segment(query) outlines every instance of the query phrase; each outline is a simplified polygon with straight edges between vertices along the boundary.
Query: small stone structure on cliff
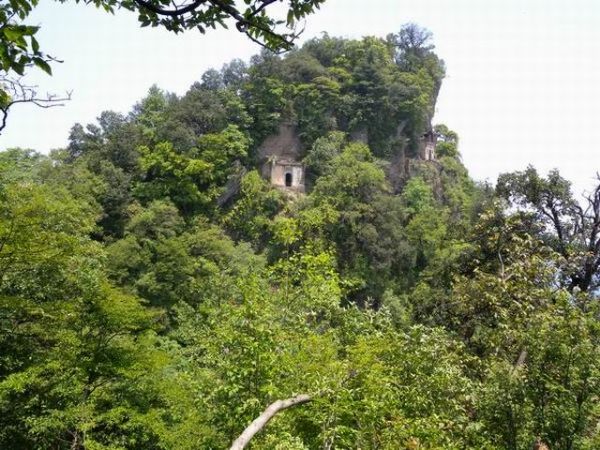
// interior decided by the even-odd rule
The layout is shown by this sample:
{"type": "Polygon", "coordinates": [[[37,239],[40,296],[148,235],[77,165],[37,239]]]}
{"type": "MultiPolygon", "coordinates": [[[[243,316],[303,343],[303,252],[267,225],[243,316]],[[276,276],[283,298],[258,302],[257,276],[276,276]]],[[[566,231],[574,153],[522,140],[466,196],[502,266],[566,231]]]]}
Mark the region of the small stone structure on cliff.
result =
{"type": "Polygon", "coordinates": [[[283,123],[279,125],[278,132],[268,137],[259,148],[258,154],[262,164],[262,173],[263,177],[269,180],[273,186],[291,192],[305,192],[305,167],[300,161],[302,149],[302,144],[298,136],[295,126],[288,123],[283,123]]]}
{"type": "Polygon", "coordinates": [[[429,130],[428,132],[423,135],[420,147],[420,159],[427,161],[432,161],[436,159],[435,154],[435,150],[437,138],[433,130],[429,130]]]}
{"type": "Polygon", "coordinates": [[[276,156],[274,156],[268,160],[266,165],[269,173],[270,173],[270,181],[273,186],[291,191],[301,192],[305,192],[304,175],[304,166],[302,163],[288,159],[281,159],[276,156]]]}

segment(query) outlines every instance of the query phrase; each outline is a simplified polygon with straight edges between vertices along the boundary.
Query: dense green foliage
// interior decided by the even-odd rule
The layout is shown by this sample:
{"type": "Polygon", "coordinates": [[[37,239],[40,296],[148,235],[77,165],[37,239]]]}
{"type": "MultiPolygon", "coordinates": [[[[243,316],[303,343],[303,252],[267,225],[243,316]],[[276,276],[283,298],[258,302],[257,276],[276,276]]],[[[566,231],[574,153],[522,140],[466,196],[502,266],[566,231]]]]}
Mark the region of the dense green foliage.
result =
{"type": "Polygon", "coordinates": [[[308,393],[312,401],[280,413],[249,444],[255,449],[481,449],[530,449],[535,443],[555,449],[597,449],[600,445],[600,335],[598,297],[600,254],[600,187],[580,204],[557,172],[541,177],[533,168],[502,176],[496,189],[473,182],[461,162],[457,134],[443,125],[435,126],[437,160],[418,159],[423,134],[432,131],[430,121],[444,71],[425,31],[411,24],[385,39],[348,40],[323,36],[282,57],[263,52],[247,65],[239,60],[207,73],[181,98],[153,87],[127,116],[104,111],[96,124],[73,126],[69,145],[46,156],[22,148],[0,152],[0,449],[224,449],[273,401],[308,393]],[[284,122],[296,125],[308,174],[308,193],[294,194],[276,189],[260,176],[260,144],[284,122]]]}

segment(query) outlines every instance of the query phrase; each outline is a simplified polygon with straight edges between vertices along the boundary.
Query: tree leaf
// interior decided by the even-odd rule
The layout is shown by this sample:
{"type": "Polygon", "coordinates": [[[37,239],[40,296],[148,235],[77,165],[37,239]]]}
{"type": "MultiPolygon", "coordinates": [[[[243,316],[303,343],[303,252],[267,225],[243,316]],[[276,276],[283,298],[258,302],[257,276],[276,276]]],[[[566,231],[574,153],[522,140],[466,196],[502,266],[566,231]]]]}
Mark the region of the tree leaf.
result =
{"type": "Polygon", "coordinates": [[[41,69],[45,72],[50,75],[52,75],[52,70],[49,64],[41,58],[34,58],[33,61],[36,66],[41,69]]]}

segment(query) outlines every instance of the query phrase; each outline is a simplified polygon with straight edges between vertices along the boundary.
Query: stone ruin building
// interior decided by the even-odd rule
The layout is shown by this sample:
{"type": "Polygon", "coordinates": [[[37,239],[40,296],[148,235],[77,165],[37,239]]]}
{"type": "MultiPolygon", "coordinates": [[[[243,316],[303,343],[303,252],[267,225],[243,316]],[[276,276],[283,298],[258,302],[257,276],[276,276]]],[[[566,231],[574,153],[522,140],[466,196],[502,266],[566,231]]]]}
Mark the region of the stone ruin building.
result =
{"type": "Polygon", "coordinates": [[[434,161],[436,158],[435,154],[435,150],[437,138],[435,132],[431,129],[422,136],[422,139],[420,145],[420,156],[419,154],[420,159],[427,161],[434,161]]]}
{"type": "Polygon", "coordinates": [[[301,192],[305,192],[304,177],[304,166],[303,164],[292,159],[278,158],[277,156],[273,156],[266,162],[266,170],[269,172],[268,176],[272,185],[279,188],[292,191],[301,192]]]}
{"type": "Polygon", "coordinates": [[[281,123],[277,133],[268,137],[262,144],[259,149],[259,158],[262,162],[262,173],[263,177],[269,180],[273,186],[289,192],[305,193],[305,167],[300,161],[302,149],[302,144],[298,136],[295,126],[288,123],[281,123]]]}

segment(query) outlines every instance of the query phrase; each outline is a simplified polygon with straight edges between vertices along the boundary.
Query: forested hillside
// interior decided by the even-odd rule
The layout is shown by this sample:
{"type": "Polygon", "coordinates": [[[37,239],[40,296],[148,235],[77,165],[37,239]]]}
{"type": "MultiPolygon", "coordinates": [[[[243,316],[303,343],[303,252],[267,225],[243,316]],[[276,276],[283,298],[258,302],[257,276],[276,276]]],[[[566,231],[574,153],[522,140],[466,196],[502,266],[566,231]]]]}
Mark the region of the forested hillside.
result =
{"type": "Polygon", "coordinates": [[[68,146],[46,155],[24,148],[0,152],[0,449],[226,449],[252,421],[277,400],[295,399],[299,403],[278,413],[247,445],[255,449],[600,449],[600,335],[598,297],[600,281],[600,187],[580,201],[557,171],[544,176],[531,167],[501,176],[496,186],[473,182],[461,161],[458,135],[446,126],[431,123],[445,71],[426,30],[410,24],[385,38],[343,39],[323,35],[282,56],[263,51],[247,64],[238,60],[206,73],[181,97],[154,87],[125,115],[106,110],[94,124],[73,125],[68,146]],[[306,170],[306,194],[274,188],[262,174],[261,144],[284,124],[293,127],[301,145],[299,157],[306,170]],[[436,136],[435,158],[422,158],[425,136],[436,136]]]}

